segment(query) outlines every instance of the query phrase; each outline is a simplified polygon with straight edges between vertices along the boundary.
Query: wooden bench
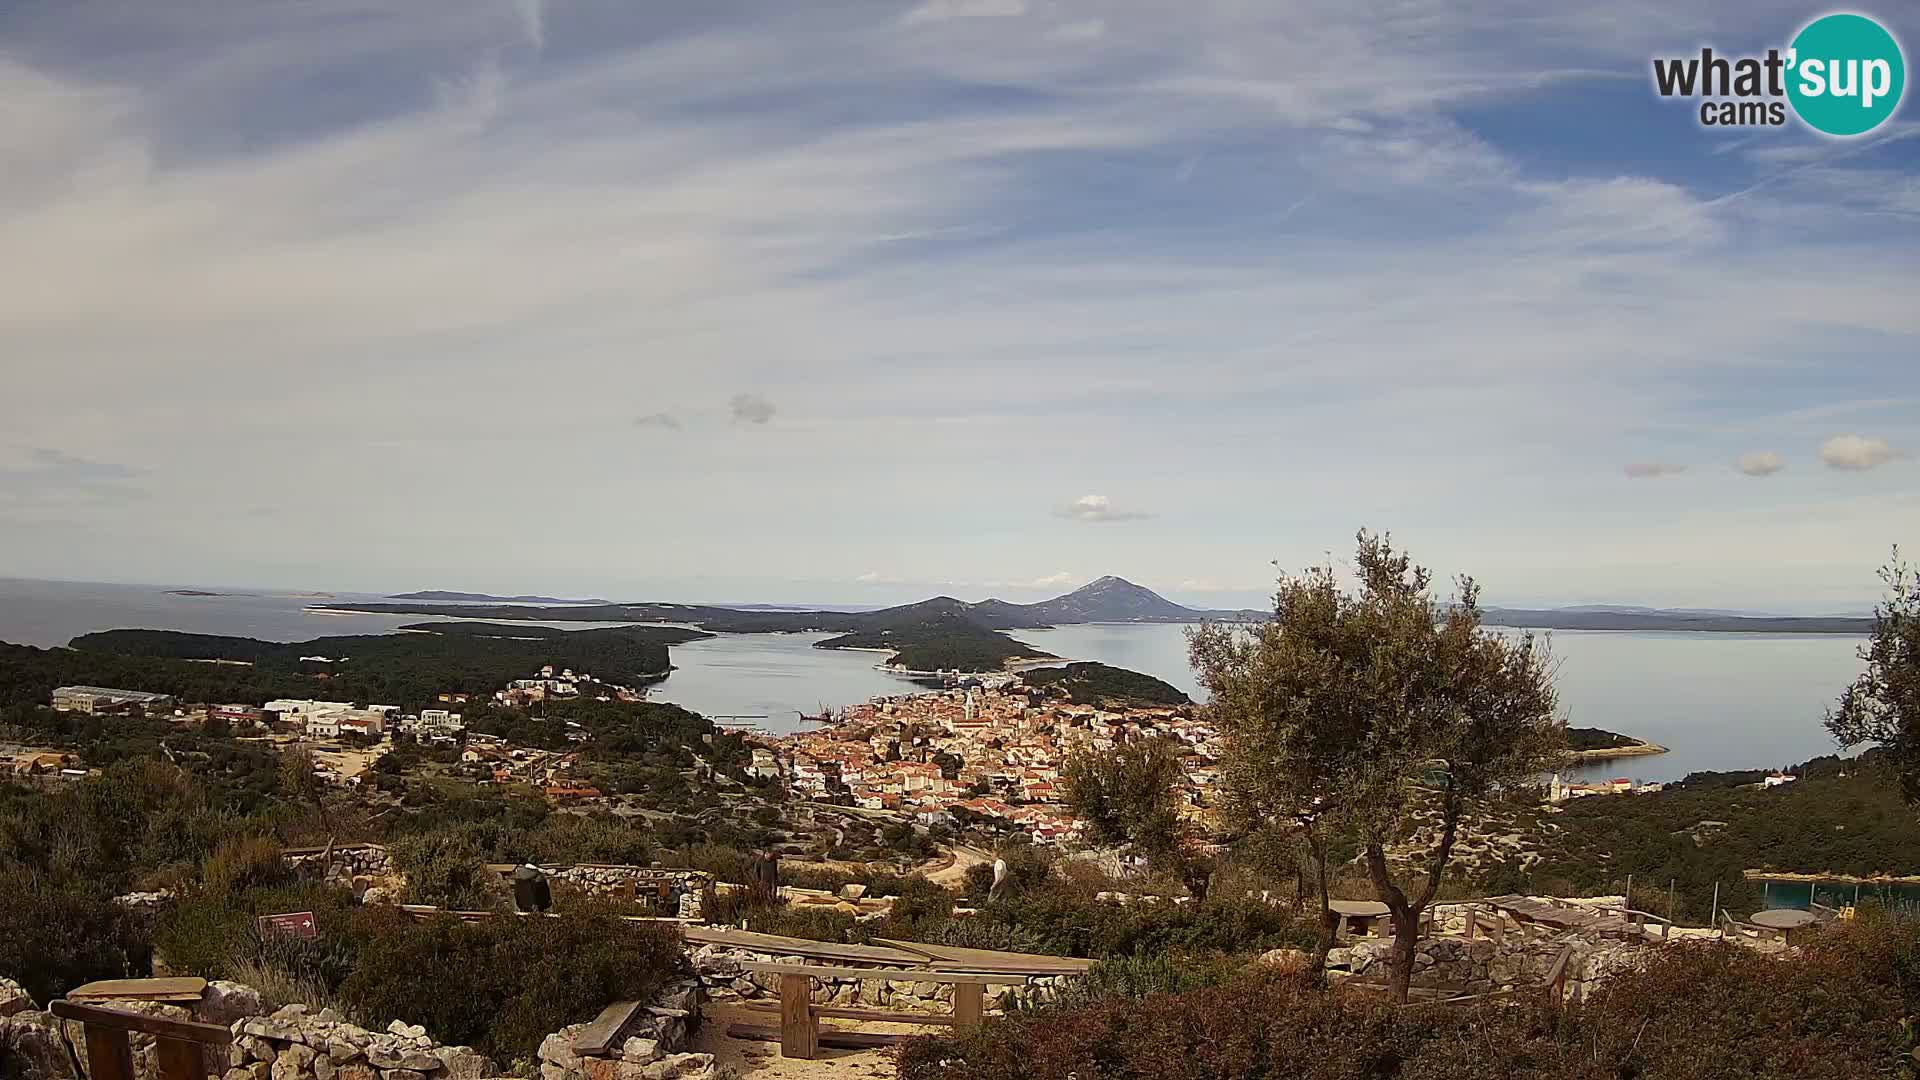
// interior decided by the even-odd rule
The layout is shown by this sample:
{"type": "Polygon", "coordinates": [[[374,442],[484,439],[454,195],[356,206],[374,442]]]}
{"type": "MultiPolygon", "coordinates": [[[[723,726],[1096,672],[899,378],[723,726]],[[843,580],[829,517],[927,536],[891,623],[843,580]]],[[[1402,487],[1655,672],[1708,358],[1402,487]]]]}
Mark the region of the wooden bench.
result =
{"type": "Polygon", "coordinates": [[[206,1059],[206,1046],[228,1046],[231,1038],[229,1030],[222,1026],[121,1011],[62,999],[51,1003],[48,1010],[57,1017],[82,1023],[90,1080],[135,1080],[129,1032],[140,1032],[154,1036],[159,1080],[205,1080],[212,1071],[206,1059]]]}
{"type": "Polygon", "coordinates": [[[1026,985],[1030,976],[1013,974],[940,972],[916,969],[839,967],[746,961],[738,965],[745,971],[779,975],[780,1003],[747,1006],[754,1011],[779,1012],[779,1028],[733,1023],[727,1030],[728,1037],[780,1042],[783,1058],[814,1059],[821,1047],[866,1048],[890,1045],[904,1039],[903,1035],[840,1029],[820,1029],[819,1020],[823,1017],[910,1024],[950,1025],[959,1030],[977,1027],[984,1021],[984,993],[986,985],[1026,985]],[[874,981],[915,981],[948,984],[954,986],[954,1012],[949,1016],[932,1016],[881,1009],[813,1005],[811,997],[814,978],[874,981]]]}

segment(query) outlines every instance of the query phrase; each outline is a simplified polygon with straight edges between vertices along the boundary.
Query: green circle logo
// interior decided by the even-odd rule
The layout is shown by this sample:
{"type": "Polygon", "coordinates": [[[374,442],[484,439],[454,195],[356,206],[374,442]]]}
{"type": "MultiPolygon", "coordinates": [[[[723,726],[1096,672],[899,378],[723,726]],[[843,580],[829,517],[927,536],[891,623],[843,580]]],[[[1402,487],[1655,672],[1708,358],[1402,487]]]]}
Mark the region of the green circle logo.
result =
{"type": "Polygon", "coordinates": [[[1872,130],[1886,121],[1898,107],[1904,91],[1905,73],[1904,57],[1894,36],[1873,19],[1850,13],[1824,15],[1806,26],[1792,41],[1789,54],[1788,98],[1799,117],[1818,131],[1835,136],[1856,136],[1872,130]]]}

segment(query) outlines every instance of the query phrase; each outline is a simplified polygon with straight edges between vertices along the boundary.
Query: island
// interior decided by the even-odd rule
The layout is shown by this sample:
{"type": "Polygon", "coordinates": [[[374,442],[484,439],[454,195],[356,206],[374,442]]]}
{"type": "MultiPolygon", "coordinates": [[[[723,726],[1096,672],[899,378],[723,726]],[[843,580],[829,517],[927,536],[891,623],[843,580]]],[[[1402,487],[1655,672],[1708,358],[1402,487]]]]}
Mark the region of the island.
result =
{"type": "Polygon", "coordinates": [[[941,672],[998,673],[1023,662],[1055,660],[1060,659],[976,621],[961,602],[945,597],[878,613],[863,628],[817,642],[815,648],[884,651],[891,655],[881,666],[896,673],[929,675],[941,672]]]}
{"type": "Polygon", "coordinates": [[[440,693],[489,694],[514,680],[533,677],[544,667],[571,671],[612,687],[639,687],[667,676],[672,671],[669,646],[710,636],[701,631],[675,627],[613,627],[567,630],[539,626],[436,622],[410,625],[406,634],[332,636],[291,643],[160,630],[124,629],[80,635],[63,650],[0,645],[0,704],[44,701],[55,687],[66,685],[134,686],[188,701],[260,703],[273,697],[389,702],[407,708],[433,705],[440,693]]]}
{"type": "Polygon", "coordinates": [[[1192,704],[1189,696],[1172,685],[1150,675],[1097,662],[1073,662],[1060,667],[1045,666],[1026,668],[1021,677],[1029,686],[1062,696],[1074,704],[1088,704],[1107,710],[1192,704]]]}
{"type": "Polygon", "coordinates": [[[1668,748],[1654,743],[1598,728],[1570,728],[1566,729],[1568,749],[1577,760],[1592,761],[1662,754],[1668,752],[1668,748]]]}

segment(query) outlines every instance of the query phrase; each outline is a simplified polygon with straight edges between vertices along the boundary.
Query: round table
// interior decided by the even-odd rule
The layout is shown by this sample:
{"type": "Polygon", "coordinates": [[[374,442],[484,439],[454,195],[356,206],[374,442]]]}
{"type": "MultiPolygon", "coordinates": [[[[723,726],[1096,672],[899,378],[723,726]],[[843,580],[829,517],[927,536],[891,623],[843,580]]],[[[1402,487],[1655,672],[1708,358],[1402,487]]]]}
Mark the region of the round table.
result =
{"type": "Polygon", "coordinates": [[[1779,932],[1784,943],[1791,944],[1791,931],[1813,925],[1817,920],[1813,912],[1796,909],[1767,909],[1754,913],[1748,920],[1752,925],[1779,932]]]}
{"type": "Polygon", "coordinates": [[[1377,901],[1336,900],[1328,901],[1328,908],[1334,922],[1336,936],[1343,936],[1349,932],[1362,936],[1372,936],[1377,920],[1386,918],[1391,912],[1387,904],[1377,901]]]}

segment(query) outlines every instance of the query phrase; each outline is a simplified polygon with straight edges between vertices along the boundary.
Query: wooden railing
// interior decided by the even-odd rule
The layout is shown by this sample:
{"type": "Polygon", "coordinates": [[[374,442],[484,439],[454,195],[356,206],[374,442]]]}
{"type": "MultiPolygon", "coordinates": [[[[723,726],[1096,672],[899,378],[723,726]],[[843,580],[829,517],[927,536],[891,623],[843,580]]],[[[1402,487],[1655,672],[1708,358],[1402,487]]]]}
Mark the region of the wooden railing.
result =
{"type": "Polygon", "coordinates": [[[56,1017],[82,1023],[90,1080],[135,1080],[129,1032],[140,1032],[154,1036],[159,1080],[204,1080],[218,1068],[209,1068],[207,1047],[224,1047],[230,1044],[230,1031],[218,1025],[160,1017],[56,999],[48,1008],[56,1017]]]}

